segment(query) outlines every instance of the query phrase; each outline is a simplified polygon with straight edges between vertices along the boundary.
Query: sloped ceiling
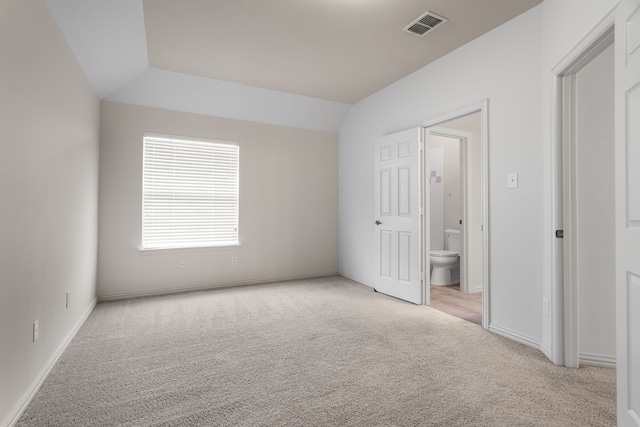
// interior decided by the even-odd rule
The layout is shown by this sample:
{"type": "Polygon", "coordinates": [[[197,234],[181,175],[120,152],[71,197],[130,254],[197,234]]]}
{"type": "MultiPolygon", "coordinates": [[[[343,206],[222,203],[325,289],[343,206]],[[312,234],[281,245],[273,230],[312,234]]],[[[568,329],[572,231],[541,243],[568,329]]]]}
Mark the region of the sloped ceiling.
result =
{"type": "Polygon", "coordinates": [[[541,0],[161,0],[45,0],[99,97],[109,100],[334,132],[338,130],[351,105],[542,2],[541,0]],[[403,32],[403,28],[427,10],[450,20],[422,38],[403,32]],[[243,94],[242,102],[232,99],[235,94],[243,94]],[[307,117],[323,116],[317,123],[307,117]],[[308,118],[304,124],[292,116],[308,118]]]}

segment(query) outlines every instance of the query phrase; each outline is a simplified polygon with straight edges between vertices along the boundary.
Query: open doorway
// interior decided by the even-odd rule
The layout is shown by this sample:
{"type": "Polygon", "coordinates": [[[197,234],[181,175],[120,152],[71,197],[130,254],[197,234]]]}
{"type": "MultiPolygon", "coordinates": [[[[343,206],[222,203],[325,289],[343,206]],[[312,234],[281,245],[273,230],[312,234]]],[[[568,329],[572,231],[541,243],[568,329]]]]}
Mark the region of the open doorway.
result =
{"type": "Polygon", "coordinates": [[[424,224],[425,236],[426,296],[426,304],[455,316],[481,325],[485,328],[489,327],[488,263],[487,220],[487,192],[486,102],[480,108],[454,113],[431,122],[425,128],[425,151],[424,172],[425,208],[429,209],[428,222],[424,224]],[[443,268],[452,270],[442,274],[443,268]],[[450,257],[454,262],[446,262],[450,257]]]}
{"type": "Polygon", "coordinates": [[[610,26],[557,75],[558,128],[556,172],[558,241],[557,259],[558,289],[563,302],[564,365],[570,368],[585,364],[616,367],[615,237],[614,126],[614,26],[610,26]]]}

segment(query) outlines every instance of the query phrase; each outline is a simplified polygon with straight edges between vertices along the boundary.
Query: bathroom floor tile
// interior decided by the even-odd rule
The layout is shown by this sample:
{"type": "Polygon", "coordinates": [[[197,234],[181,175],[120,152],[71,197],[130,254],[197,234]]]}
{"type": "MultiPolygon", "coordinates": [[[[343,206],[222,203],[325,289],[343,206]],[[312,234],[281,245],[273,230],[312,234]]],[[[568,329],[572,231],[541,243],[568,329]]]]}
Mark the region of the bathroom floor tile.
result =
{"type": "Polygon", "coordinates": [[[479,325],[482,325],[482,293],[473,293],[469,294],[460,292],[460,287],[458,283],[457,285],[441,286],[431,286],[431,307],[438,310],[479,325]]]}

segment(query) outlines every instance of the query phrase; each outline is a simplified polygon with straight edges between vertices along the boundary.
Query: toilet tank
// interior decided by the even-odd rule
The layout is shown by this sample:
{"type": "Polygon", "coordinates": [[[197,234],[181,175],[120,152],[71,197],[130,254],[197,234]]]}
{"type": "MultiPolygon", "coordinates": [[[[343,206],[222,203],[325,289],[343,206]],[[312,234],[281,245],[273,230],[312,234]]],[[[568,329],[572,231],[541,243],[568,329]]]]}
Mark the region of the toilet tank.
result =
{"type": "Polygon", "coordinates": [[[445,250],[455,251],[459,253],[461,244],[460,241],[460,230],[452,229],[445,229],[445,250]]]}

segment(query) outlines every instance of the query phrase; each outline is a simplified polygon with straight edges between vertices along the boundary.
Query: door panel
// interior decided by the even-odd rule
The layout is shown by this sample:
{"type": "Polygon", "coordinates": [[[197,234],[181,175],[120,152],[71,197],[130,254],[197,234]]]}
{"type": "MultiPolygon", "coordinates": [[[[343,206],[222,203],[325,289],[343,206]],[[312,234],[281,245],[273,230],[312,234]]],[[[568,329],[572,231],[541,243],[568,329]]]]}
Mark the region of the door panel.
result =
{"type": "Polygon", "coordinates": [[[375,245],[374,262],[376,280],[375,289],[380,292],[418,304],[422,302],[420,214],[420,142],[421,128],[414,128],[377,139],[375,145],[375,234],[375,245]]]}
{"type": "MultiPolygon", "coordinates": [[[[627,127],[627,177],[628,213],[628,226],[636,228],[640,228],[640,166],[640,126],[640,84],[637,85],[627,93],[626,117],[627,127]]],[[[640,21],[636,25],[640,26],[640,21]]]]}
{"type": "Polygon", "coordinates": [[[398,258],[399,264],[398,268],[399,272],[398,279],[402,283],[410,284],[412,275],[411,268],[411,263],[410,261],[412,252],[411,241],[411,234],[407,232],[398,232],[399,239],[398,250],[399,255],[398,258]]]}
{"type": "Polygon", "coordinates": [[[381,230],[379,234],[380,234],[380,276],[386,279],[391,279],[392,263],[391,259],[392,249],[392,233],[387,230],[381,230]]]}
{"type": "Polygon", "coordinates": [[[622,0],[618,5],[616,19],[616,156],[616,302],[617,351],[618,426],[640,426],[640,175],[638,171],[640,158],[640,0],[622,0]]]}

